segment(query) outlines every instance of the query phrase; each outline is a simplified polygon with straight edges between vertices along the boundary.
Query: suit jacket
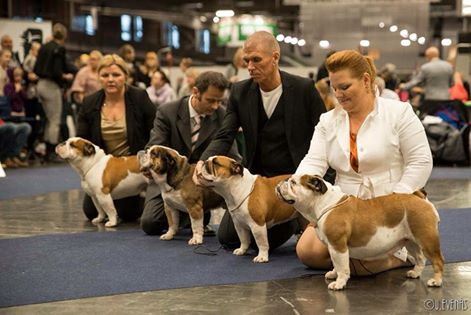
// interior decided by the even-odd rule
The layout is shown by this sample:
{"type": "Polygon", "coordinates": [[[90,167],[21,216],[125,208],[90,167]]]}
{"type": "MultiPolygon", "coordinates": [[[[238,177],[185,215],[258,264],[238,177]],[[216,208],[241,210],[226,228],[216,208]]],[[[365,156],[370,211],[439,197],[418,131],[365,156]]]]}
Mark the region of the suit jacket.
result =
{"type": "MultiPolygon", "coordinates": [[[[131,86],[126,86],[125,97],[125,106],[127,134],[128,143],[130,148],[130,153],[133,155],[144,148],[148,141],[153,122],[155,115],[155,107],[151,102],[145,90],[131,86]]],[[[105,94],[103,89],[102,89],[84,98],[78,116],[77,136],[84,138],[103,148],[104,148],[101,132],[101,111],[105,98],[105,94]]]]}
{"type": "MultiPolygon", "coordinates": [[[[325,112],[325,107],[316,89],[312,80],[280,71],[283,91],[277,106],[284,106],[284,126],[290,153],[296,167],[308,151],[311,137],[321,114],[325,112]]],[[[262,102],[259,87],[251,78],[237,83],[233,84],[226,115],[221,128],[212,142],[202,155],[200,160],[204,160],[213,155],[221,154],[223,155],[227,153],[240,127],[242,127],[246,144],[246,160],[244,164],[250,169],[256,151],[258,128],[258,104],[262,102]]],[[[262,159],[276,159],[277,157],[266,156],[262,159]]]]}
{"type": "Polygon", "coordinates": [[[367,117],[363,123],[356,140],[359,164],[359,173],[354,171],[350,163],[350,141],[349,118],[347,112],[340,106],[322,115],[319,123],[312,138],[312,144],[309,152],[296,170],[297,174],[323,175],[329,165],[337,172],[336,184],[340,186],[343,192],[365,199],[393,193],[411,193],[425,186],[432,170],[432,157],[424,127],[413,110],[410,104],[381,97],[377,97],[374,110],[367,117]]]}
{"type": "Polygon", "coordinates": [[[422,83],[424,87],[424,95],[426,100],[450,100],[449,92],[449,88],[454,84],[453,69],[449,62],[435,58],[430,61],[422,65],[418,74],[410,81],[406,83],[403,88],[407,90],[417,85],[422,83]]]}
{"type": "MultiPolygon", "coordinates": [[[[163,145],[174,149],[188,158],[190,163],[196,163],[221,126],[224,118],[225,110],[221,107],[211,115],[207,115],[201,122],[201,127],[194,151],[191,150],[191,129],[189,107],[188,108],[189,97],[188,96],[176,101],[164,104],[158,108],[154,122],[154,127],[151,132],[149,141],[145,148],[148,148],[153,145],[163,145]]],[[[151,183],[148,188],[146,198],[151,198],[160,193],[156,184],[151,183]]],[[[234,142],[233,142],[228,155],[237,160],[241,159],[234,142]]]]}

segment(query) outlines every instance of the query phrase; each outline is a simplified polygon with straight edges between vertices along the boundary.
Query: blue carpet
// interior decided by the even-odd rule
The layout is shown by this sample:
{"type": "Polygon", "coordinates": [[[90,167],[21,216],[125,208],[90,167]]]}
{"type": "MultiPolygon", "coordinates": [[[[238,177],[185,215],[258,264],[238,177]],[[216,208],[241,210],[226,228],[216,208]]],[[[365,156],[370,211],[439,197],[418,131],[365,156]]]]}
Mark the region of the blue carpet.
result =
{"type": "Polygon", "coordinates": [[[0,178],[0,200],[34,196],[53,192],[57,192],[80,188],[80,177],[68,164],[64,163],[56,166],[38,167],[15,169],[9,169],[5,170],[7,177],[0,178]]]}
{"type": "MultiPolygon", "coordinates": [[[[271,254],[269,264],[255,264],[251,262],[253,255],[238,257],[222,249],[217,252],[215,256],[199,255],[194,252],[194,248],[186,245],[188,236],[179,236],[176,240],[168,242],[161,241],[156,237],[146,236],[142,231],[95,232],[52,235],[0,240],[0,307],[4,307],[124,293],[165,289],[262,281],[292,278],[325,273],[320,271],[306,269],[297,259],[294,252],[294,239],[271,254]]],[[[471,209],[452,209],[440,212],[442,221],[440,225],[442,248],[447,262],[471,261],[471,248],[466,240],[471,239],[471,209]]],[[[206,246],[210,249],[217,249],[219,245],[215,237],[206,238],[206,246]]]]}

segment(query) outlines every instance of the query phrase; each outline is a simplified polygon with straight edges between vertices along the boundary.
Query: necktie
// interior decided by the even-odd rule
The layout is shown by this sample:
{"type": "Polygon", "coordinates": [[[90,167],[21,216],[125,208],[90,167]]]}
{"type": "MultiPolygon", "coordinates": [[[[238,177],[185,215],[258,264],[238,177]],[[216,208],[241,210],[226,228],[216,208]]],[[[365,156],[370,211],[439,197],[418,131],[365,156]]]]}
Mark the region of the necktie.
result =
{"type": "Polygon", "coordinates": [[[201,126],[201,116],[199,115],[192,117],[191,142],[192,146],[192,150],[194,150],[196,143],[198,139],[199,133],[201,126]]]}

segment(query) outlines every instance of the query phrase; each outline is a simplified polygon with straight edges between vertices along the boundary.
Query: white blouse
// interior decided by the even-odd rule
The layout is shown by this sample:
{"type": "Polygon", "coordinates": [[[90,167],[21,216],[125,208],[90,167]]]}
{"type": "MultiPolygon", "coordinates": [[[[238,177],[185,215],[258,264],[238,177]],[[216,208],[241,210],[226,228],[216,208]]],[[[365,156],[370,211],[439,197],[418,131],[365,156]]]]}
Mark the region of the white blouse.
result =
{"type": "Polygon", "coordinates": [[[350,164],[349,120],[347,112],[340,106],[322,115],[313,135],[309,151],[296,170],[296,174],[324,175],[329,166],[336,170],[336,183],[345,193],[365,199],[393,193],[411,193],[425,186],[430,175],[433,165],[431,152],[423,126],[409,103],[376,97],[374,110],[367,116],[357,133],[357,146],[359,166],[358,173],[353,170],[350,164]]]}

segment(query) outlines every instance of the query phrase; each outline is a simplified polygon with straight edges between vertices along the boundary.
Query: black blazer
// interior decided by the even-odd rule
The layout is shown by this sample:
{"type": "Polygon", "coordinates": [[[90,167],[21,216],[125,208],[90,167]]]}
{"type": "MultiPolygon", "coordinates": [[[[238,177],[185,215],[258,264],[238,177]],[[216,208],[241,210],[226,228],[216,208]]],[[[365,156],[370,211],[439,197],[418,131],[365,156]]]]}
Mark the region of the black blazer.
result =
{"type": "MultiPolygon", "coordinates": [[[[294,163],[297,167],[308,151],[315,127],[319,120],[320,115],[325,112],[325,107],[316,89],[312,80],[280,71],[283,91],[277,106],[284,106],[284,126],[290,153],[294,163]]],[[[257,145],[258,121],[258,104],[262,102],[259,87],[251,78],[232,85],[227,111],[221,128],[215,138],[201,156],[202,161],[211,156],[219,154],[223,155],[227,153],[240,127],[242,127],[246,143],[247,155],[246,167],[251,168],[257,145]]],[[[261,157],[268,159],[277,157],[261,157]]]]}
{"type": "MultiPolygon", "coordinates": [[[[162,145],[167,146],[176,150],[181,154],[187,157],[190,163],[194,163],[198,161],[201,155],[209,144],[222,124],[225,112],[225,110],[221,107],[211,115],[205,117],[201,124],[201,127],[194,151],[191,150],[191,135],[189,105],[189,97],[184,97],[179,100],[167,103],[160,106],[157,111],[149,142],[146,147],[153,145],[162,145]]],[[[241,160],[234,143],[232,146],[229,156],[241,160]]]]}
{"type": "MultiPolygon", "coordinates": [[[[155,107],[150,100],[146,91],[142,89],[131,86],[126,86],[125,97],[127,136],[130,152],[133,155],[144,148],[149,139],[150,133],[155,115],[155,107]]],[[[104,102],[105,96],[104,90],[102,89],[86,97],[85,97],[81,106],[78,116],[77,136],[84,138],[91,141],[104,149],[101,132],[101,108],[104,102]]]]}

